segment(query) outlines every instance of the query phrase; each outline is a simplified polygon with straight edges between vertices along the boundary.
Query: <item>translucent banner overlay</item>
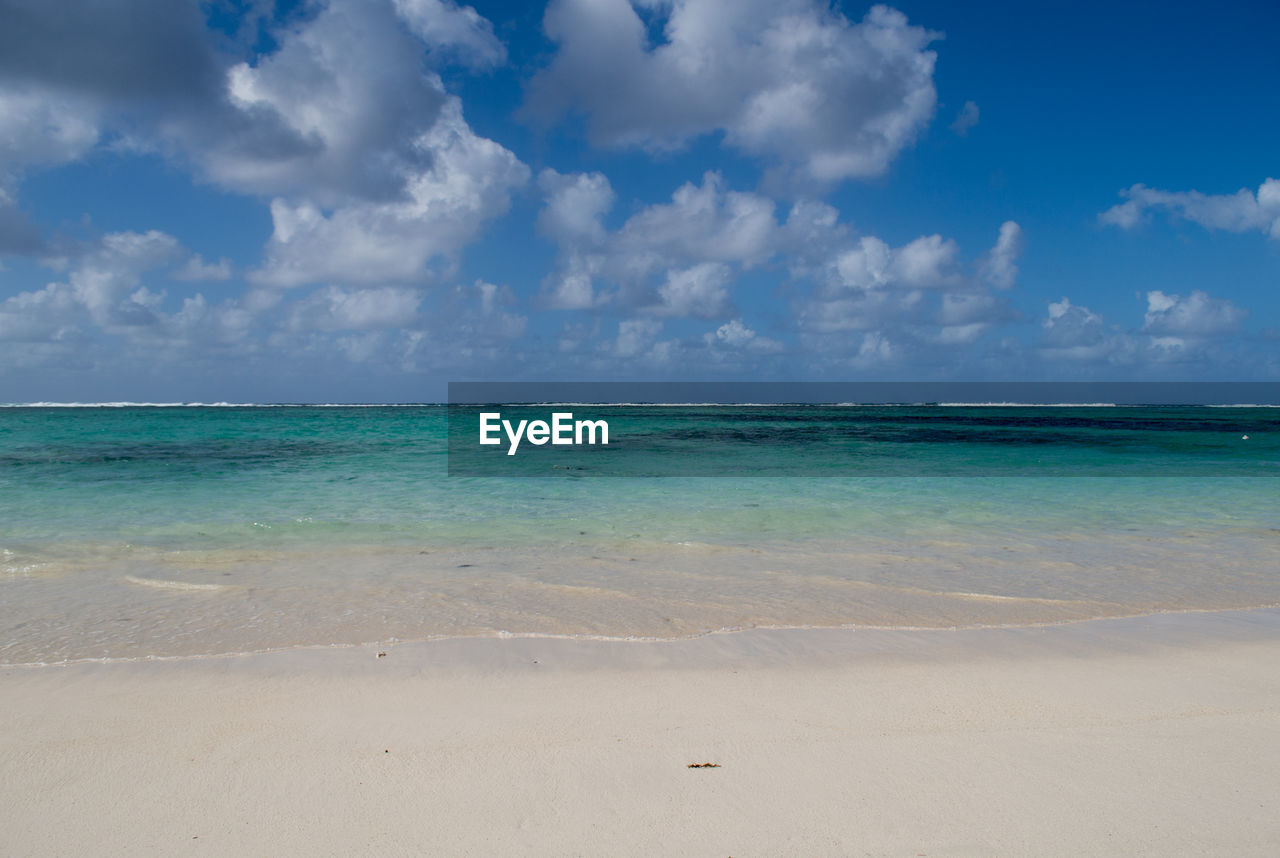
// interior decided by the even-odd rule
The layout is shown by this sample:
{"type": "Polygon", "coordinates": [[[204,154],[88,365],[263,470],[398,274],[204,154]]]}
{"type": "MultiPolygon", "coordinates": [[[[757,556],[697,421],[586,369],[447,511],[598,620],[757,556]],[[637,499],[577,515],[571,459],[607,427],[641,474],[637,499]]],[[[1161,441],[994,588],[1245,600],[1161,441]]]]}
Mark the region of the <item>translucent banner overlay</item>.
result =
{"type": "Polygon", "coordinates": [[[751,383],[454,382],[449,384],[449,472],[451,476],[577,478],[600,477],[968,476],[1257,477],[1280,473],[1280,383],[941,383],[751,383]]]}

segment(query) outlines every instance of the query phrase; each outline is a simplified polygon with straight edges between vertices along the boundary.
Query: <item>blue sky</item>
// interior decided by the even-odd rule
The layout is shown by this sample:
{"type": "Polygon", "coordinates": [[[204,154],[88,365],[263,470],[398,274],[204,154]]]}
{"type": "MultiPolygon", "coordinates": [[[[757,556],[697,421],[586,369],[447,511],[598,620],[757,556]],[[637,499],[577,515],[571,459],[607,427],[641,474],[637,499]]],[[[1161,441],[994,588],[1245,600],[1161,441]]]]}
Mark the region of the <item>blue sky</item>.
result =
{"type": "Polygon", "coordinates": [[[560,0],[545,5],[425,0],[36,2],[0,0],[0,401],[415,401],[439,399],[449,379],[1256,380],[1280,378],[1280,55],[1272,46],[1280,11],[1273,3],[1187,8],[1172,4],[854,3],[560,0]]]}

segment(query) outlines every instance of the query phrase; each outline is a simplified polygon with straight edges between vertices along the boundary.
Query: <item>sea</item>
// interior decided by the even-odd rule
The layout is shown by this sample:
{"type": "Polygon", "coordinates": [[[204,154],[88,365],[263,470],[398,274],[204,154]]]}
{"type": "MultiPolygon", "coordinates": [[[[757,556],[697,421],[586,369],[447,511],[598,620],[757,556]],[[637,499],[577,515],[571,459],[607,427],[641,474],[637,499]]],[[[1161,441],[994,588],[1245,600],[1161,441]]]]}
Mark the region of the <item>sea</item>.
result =
{"type": "Polygon", "coordinates": [[[0,665],[49,664],[94,660],[157,659],[457,637],[554,636],[611,639],[675,639],[754,628],[959,628],[1055,624],[1105,617],[1280,606],[1280,408],[1256,407],[969,404],[683,405],[554,406],[611,422],[611,445],[507,456],[505,448],[470,449],[474,412],[443,405],[354,406],[110,404],[0,406],[0,665]]]}

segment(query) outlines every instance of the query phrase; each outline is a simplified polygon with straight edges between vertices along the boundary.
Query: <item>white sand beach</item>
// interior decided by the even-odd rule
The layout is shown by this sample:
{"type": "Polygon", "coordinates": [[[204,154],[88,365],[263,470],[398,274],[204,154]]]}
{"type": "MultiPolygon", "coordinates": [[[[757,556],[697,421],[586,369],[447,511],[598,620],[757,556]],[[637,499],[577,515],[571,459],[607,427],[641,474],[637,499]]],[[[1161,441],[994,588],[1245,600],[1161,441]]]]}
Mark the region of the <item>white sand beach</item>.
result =
{"type": "Polygon", "coordinates": [[[1255,611],[1161,616],[1038,628],[955,631],[756,631],[664,643],[537,639],[450,640],[374,648],[333,648],[231,657],[4,669],[0,673],[1,852],[6,855],[701,855],[1274,855],[1280,841],[1280,612],[1255,611]]]}

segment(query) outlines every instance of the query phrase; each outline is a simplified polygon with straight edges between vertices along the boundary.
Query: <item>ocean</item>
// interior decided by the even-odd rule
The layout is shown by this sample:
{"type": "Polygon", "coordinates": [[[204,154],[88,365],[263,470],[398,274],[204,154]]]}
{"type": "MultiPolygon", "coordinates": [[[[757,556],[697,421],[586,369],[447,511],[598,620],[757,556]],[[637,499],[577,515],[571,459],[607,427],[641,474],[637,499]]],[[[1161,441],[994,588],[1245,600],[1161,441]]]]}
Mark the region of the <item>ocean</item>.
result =
{"type": "Polygon", "coordinates": [[[473,456],[457,446],[461,413],[444,406],[152,406],[0,407],[0,664],[41,664],[94,659],[164,658],[457,636],[536,635],[665,639],[759,627],[887,627],[938,628],[1055,623],[1110,616],[1280,605],[1280,409],[1260,407],[800,406],[633,406],[605,408],[615,434],[610,448],[557,450],[554,458],[473,456]]]}

